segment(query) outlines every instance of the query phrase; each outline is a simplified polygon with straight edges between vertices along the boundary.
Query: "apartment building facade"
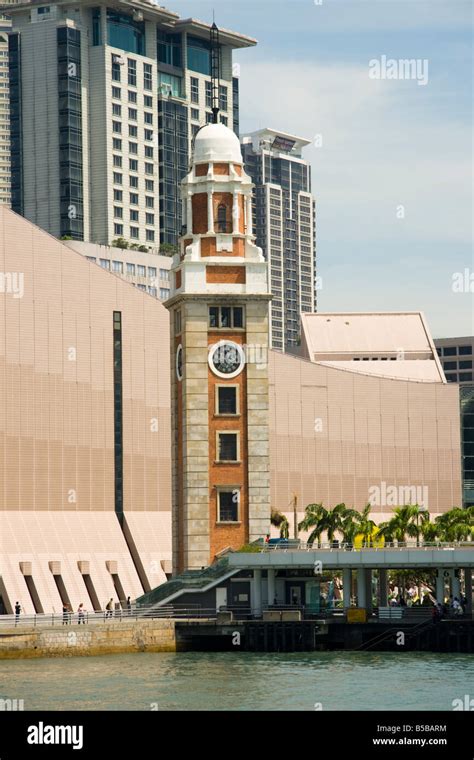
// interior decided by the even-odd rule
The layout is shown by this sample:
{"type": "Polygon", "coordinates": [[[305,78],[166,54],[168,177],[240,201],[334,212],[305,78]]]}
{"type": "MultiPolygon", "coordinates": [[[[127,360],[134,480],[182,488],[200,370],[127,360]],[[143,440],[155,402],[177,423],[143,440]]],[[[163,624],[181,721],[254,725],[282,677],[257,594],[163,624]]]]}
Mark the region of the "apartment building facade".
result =
{"type": "Polygon", "coordinates": [[[435,343],[448,383],[459,383],[461,420],[461,444],[463,495],[463,503],[465,507],[474,505],[474,391],[473,372],[474,350],[474,336],[460,337],[435,339],[435,343]]]}
{"type": "MultiPolygon", "coordinates": [[[[177,186],[187,171],[192,140],[199,127],[210,121],[210,25],[190,19],[180,19],[179,15],[146,0],[101,2],[84,0],[72,4],[66,0],[47,5],[38,2],[20,3],[7,9],[13,25],[9,41],[9,68],[11,88],[12,209],[57,237],[107,244],[122,236],[131,243],[154,248],[161,244],[175,245],[181,230],[181,205],[177,186]]],[[[236,33],[221,30],[219,40],[221,121],[233,127],[236,120],[232,71],[232,49],[255,44],[255,40],[236,33]]]]}
{"type": "Polygon", "coordinates": [[[242,150],[247,173],[251,176],[255,186],[253,201],[253,224],[257,245],[261,247],[268,262],[272,300],[270,310],[271,347],[282,351],[300,345],[300,313],[316,311],[316,294],[315,201],[311,192],[311,167],[302,155],[303,148],[309,144],[309,140],[267,128],[242,137],[242,150]]]}
{"type": "Polygon", "coordinates": [[[8,34],[11,28],[11,22],[0,14],[0,204],[5,204],[9,206],[11,202],[11,176],[10,153],[10,118],[9,95],[8,64],[8,34]]]}

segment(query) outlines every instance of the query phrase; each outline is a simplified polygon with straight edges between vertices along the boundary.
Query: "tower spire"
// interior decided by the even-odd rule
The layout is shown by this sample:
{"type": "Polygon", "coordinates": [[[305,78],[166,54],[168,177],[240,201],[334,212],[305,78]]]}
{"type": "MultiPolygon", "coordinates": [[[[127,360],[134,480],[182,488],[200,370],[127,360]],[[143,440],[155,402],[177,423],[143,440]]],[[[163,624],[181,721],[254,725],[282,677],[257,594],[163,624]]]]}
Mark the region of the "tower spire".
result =
{"type": "Polygon", "coordinates": [[[218,124],[219,102],[220,68],[220,55],[219,30],[214,20],[210,32],[210,44],[211,66],[211,77],[212,103],[213,123],[218,124]]]}

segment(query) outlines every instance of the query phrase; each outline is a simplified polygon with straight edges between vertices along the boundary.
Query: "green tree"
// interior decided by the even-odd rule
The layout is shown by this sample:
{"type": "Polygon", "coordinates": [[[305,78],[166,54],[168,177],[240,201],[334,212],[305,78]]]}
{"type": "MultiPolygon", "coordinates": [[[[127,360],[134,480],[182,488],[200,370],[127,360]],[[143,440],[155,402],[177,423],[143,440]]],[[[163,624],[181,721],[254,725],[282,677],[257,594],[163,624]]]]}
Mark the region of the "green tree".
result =
{"type": "Polygon", "coordinates": [[[271,512],[271,524],[275,527],[279,528],[280,532],[280,538],[289,538],[289,525],[287,517],[282,513],[273,509],[271,512]]]}
{"type": "Polygon", "coordinates": [[[355,535],[362,535],[363,546],[369,547],[371,543],[376,527],[377,527],[375,521],[370,518],[370,514],[372,507],[370,503],[364,507],[362,512],[356,512],[354,519],[354,531],[355,535]]]}
{"type": "Polygon", "coordinates": [[[474,537],[474,506],[464,508],[454,507],[449,511],[438,516],[435,520],[439,539],[446,542],[455,541],[471,541],[474,537]]]}
{"type": "Polygon", "coordinates": [[[178,253],[178,246],[173,244],[167,243],[161,243],[159,249],[159,253],[164,256],[168,256],[170,257],[178,253]]]}
{"type": "Polygon", "coordinates": [[[118,237],[112,241],[112,246],[115,247],[122,249],[128,249],[129,247],[129,243],[122,237],[118,237]]]}
{"type": "Polygon", "coordinates": [[[305,517],[298,525],[298,530],[302,530],[306,531],[311,530],[311,532],[306,541],[311,544],[317,541],[318,548],[321,543],[321,536],[325,529],[325,520],[327,513],[327,511],[320,502],[320,504],[313,503],[308,505],[305,510],[305,517]]]}

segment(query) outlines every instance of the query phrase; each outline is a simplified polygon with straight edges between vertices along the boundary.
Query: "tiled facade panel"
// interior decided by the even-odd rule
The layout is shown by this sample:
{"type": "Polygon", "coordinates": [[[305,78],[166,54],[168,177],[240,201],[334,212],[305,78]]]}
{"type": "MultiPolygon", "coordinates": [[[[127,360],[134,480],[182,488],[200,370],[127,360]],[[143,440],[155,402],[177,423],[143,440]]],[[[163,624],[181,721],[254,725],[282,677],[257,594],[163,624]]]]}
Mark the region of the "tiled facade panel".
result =
{"type": "MultiPolygon", "coordinates": [[[[428,490],[428,507],[431,512],[442,512],[461,502],[460,463],[459,403],[457,387],[443,384],[410,382],[363,376],[310,363],[288,355],[270,352],[270,389],[271,501],[273,508],[286,511],[293,494],[297,492],[300,511],[310,502],[323,502],[327,507],[342,502],[361,509],[369,500],[369,487],[382,485],[401,487],[426,486],[428,490]]],[[[393,508],[381,502],[372,509],[380,520],[393,508]]]]}
{"type": "Polygon", "coordinates": [[[23,277],[24,296],[16,299],[12,292],[0,293],[0,510],[114,510],[113,315],[113,311],[122,311],[123,348],[124,510],[170,511],[169,329],[167,312],[159,302],[91,262],[4,208],[0,214],[0,272],[19,272],[23,277]]]}

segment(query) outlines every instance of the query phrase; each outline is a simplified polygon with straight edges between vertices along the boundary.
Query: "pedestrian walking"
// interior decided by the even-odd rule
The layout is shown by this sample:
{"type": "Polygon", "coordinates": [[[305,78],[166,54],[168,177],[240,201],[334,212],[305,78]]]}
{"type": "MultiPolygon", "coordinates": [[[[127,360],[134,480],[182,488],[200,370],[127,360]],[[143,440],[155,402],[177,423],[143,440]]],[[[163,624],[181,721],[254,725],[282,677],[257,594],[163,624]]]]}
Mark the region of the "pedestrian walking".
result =
{"type": "Polygon", "coordinates": [[[78,608],[78,623],[80,626],[81,622],[85,625],[85,613],[84,604],[82,603],[81,602],[78,608]]]}
{"type": "Polygon", "coordinates": [[[113,611],[114,607],[113,598],[110,598],[110,599],[106,606],[106,616],[104,617],[108,618],[113,616],[113,611]]]}

